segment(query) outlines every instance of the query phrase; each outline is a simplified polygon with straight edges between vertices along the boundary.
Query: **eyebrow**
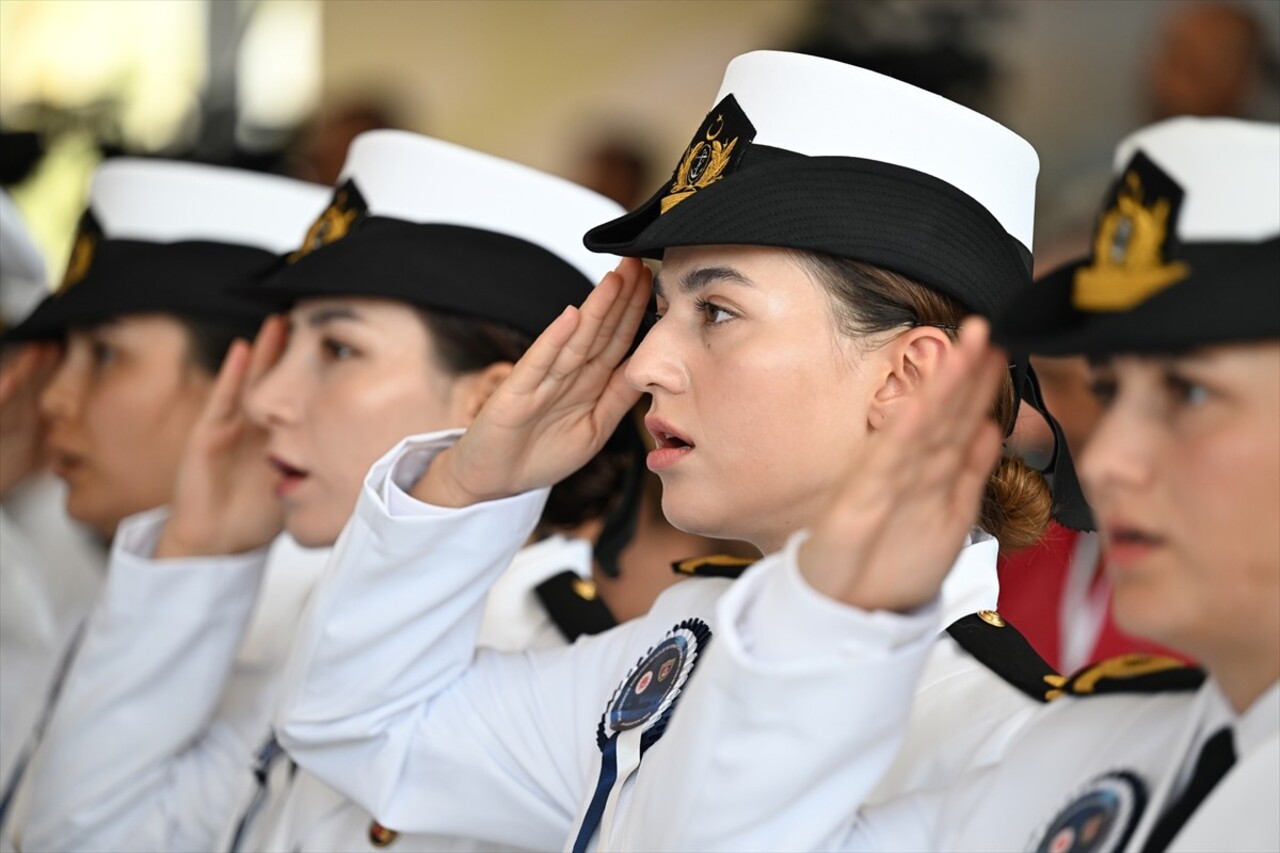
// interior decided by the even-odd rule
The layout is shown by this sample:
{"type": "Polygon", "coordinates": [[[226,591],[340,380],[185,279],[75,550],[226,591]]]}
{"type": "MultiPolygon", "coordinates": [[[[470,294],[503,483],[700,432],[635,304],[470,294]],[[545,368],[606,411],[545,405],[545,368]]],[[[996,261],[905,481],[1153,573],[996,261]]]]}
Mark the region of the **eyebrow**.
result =
{"type": "MultiPolygon", "coordinates": [[[[737,271],[729,267],[702,267],[685,274],[679,281],[679,290],[685,294],[692,294],[697,292],[713,282],[724,281],[749,286],[755,285],[752,281],[737,271]]],[[[654,295],[660,298],[665,298],[665,292],[662,285],[661,275],[654,279],[653,286],[654,295]]]]}
{"type": "Polygon", "coordinates": [[[350,320],[359,321],[363,319],[357,312],[348,307],[339,305],[320,307],[306,314],[306,324],[314,328],[334,321],[343,320],[350,320]]]}

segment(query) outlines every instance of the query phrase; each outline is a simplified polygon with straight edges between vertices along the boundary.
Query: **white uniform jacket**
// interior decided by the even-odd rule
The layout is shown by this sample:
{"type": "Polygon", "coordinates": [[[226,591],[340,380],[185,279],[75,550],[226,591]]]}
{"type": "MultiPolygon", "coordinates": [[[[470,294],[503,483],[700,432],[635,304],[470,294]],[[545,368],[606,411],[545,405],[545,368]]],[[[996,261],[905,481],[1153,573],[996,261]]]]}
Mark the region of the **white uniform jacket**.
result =
{"type": "MultiPolygon", "coordinates": [[[[332,851],[466,851],[495,850],[493,843],[470,838],[397,832],[375,823],[369,812],[282,755],[263,766],[263,795],[255,804],[256,789],[226,830],[217,850],[230,850],[239,832],[238,850],[301,853],[332,851]]],[[[522,549],[486,596],[478,646],[507,652],[565,646],[565,637],[536,593],[538,586],[566,569],[585,580],[591,577],[593,554],[590,542],[555,535],[522,549]]]]}
{"type": "MultiPolygon", "coordinates": [[[[641,780],[629,816],[652,849],[747,850],[847,849],[865,851],[1140,850],[1160,816],[1186,786],[1202,744],[1223,725],[1232,726],[1238,761],[1169,844],[1168,851],[1280,850],[1280,685],[1275,685],[1242,716],[1234,715],[1212,681],[1199,690],[1066,696],[1041,707],[1009,742],[999,763],[975,764],[956,781],[934,789],[899,790],[888,796],[865,796],[866,781],[881,777],[889,763],[879,743],[905,724],[912,689],[897,678],[866,679],[843,664],[832,648],[843,646],[856,655],[865,614],[812,594],[805,608],[783,614],[769,604],[790,567],[783,565],[745,579],[720,603],[720,635],[662,743],[684,757],[641,780]],[[830,633],[796,632],[821,617],[830,633]],[[787,762],[761,761],[761,756],[784,756],[787,762]],[[869,725],[848,726],[849,719],[865,720],[869,725]]],[[[903,633],[927,631],[917,617],[899,617],[903,633]]],[[[950,730],[940,727],[932,733],[936,744],[948,749],[950,730]]]]}
{"type": "Polygon", "coordinates": [[[33,751],[85,619],[101,586],[106,557],[105,549],[65,514],[65,487],[49,474],[41,474],[13,489],[0,506],[0,799],[12,792],[23,765],[33,751]]]}
{"type": "Polygon", "coordinates": [[[7,840],[20,850],[209,850],[233,805],[248,762],[269,721],[283,664],[306,595],[324,563],[283,537],[271,551],[230,557],[151,560],[167,510],[154,510],[125,520],[115,538],[102,597],[88,621],[85,636],[48,727],[14,802],[7,840]]]}
{"type": "MultiPolygon", "coordinates": [[[[729,586],[728,580],[692,579],[668,589],[645,616],[562,649],[506,655],[475,649],[486,590],[508,565],[537,520],[547,493],[535,492],[457,510],[427,506],[405,492],[454,433],[409,438],[375,465],[308,610],[285,680],[276,730],[281,742],[299,764],[367,807],[382,824],[397,830],[477,837],[492,843],[545,849],[576,844],[600,832],[601,847],[632,846],[654,849],[645,833],[657,827],[627,818],[628,800],[652,763],[679,774],[685,757],[662,738],[644,756],[644,773],[628,774],[635,758],[623,737],[665,720],[672,687],[684,684],[691,661],[705,655],[705,634],[717,632],[716,602],[729,586]],[[600,780],[610,729],[616,734],[616,781],[600,780]],[[683,656],[660,656],[673,634],[686,645],[683,656]],[[653,667],[638,662],[654,649],[653,667]],[[661,694],[663,705],[645,704],[661,694]]],[[[934,606],[908,620],[883,614],[860,614],[856,642],[828,648],[859,680],[901,697],[874,731],[885,767],[893,762],[919,673],[929,660],[915,719],[923,727],[945,708],[961,734],[949,756],[906,754],[895,775],[906,788],[939,784],[963,767],[992,759],[1036,704],[957,651],[950,639],[936,640],[940,607],[934,606]]],[[[844,608],[828,605],[791,575],[774,570],[794,557],[781,553],[764,559],[747,574],[782,578],[761,605],[783,621],[796,610],[815,609],[806,628],[817,636],[834,635],[848,624],[844,608]]],[[[996,544],[988,538],[967,546],[948,582],[947,618],[994,605],[996,544]]],[[[824,707],[826,725],[857,728],[884,715],[856,689],[824,707]]],[[[792,756],[725,743],[725,749],[742,752],[763,782],[792,756]]],[[[762,803],[735,806],[759,814],[762,803]]],[[[684,784],[700,787],[705,780],[690,776],[684,784]]]]}

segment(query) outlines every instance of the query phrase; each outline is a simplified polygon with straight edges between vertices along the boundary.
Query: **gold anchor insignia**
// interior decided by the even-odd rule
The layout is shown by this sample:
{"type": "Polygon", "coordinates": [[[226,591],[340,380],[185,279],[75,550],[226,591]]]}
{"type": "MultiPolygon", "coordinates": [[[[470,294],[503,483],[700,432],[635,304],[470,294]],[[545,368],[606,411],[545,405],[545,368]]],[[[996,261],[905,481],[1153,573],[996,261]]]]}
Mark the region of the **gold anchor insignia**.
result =
{"type": "Polygon", "coordinates": [[[83,280],[87,275],[91,266],[97,247],[97,237],[94,233],[87,231],[82,231],[77,237],[72,249],[65,274],[56,292],[62,293],[83,280]]]}
{"type": "Polygon", "coordinates": [[[705,133],[705,138],[691,145],[682,160],[668,195],[661,200],[660,211],[663,215],[684,199],[720,180],[738,141],[737,137],[725,143],[718,139],[724,128],[723,114],[718,114],[705,133]]]}
{"type": "Polygon", "coordinates": [[[288,256],[288,262],[293,263],[315,250],[339,240],[346,236],[361,211],[348,206],[349,194],[345,189],[338,192],[331,204],[310,227],[300,248],[288,256]]]}
{"type": "Polygon", "coordinates": [[[1185,262],[1163,263],[1161,255],[1167,236],[1171,204],[1168,199],[1159,199],[1150,205],[1144,205],[1141,179],[1136,172],[1129,171],[1113,208],[1102,217],[1094,244],[1093,265],[1077,270],[1074,281],[1073,304],[1080,311],[1107,312],[1128,310],[1187,276],[1191,270],[1185,262]]]}

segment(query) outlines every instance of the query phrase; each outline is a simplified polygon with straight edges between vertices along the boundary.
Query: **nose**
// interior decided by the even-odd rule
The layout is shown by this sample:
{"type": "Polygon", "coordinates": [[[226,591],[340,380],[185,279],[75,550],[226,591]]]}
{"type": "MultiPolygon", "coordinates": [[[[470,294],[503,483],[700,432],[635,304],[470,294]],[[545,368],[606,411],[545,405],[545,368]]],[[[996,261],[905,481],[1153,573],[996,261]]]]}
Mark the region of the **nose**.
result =
{"type": "Polygon", "coordinates": [[[1117,493],[1142,487],[1151,479],[1153,468],[1152,456],[1156,440],[1133,413],[1114,405],[1100,417],[1078,463],[1080,478],[1089,502],[1096,510],[1103,511],[1117,493]]]}
{"type": "Polygon", "coordinates": [[[679,357],[673,334],[663,318],[658,320],[647,333],[629,360],[625,373],[626,380],[634,389],[647,393],[663,392],[677,394],[685,392],[688,387],[688,375],[679,357]]]}
{"type": "Polygon", "coordinates": [[[68,345],[58,367],[41,392],[38,401],[38,408],[41,418],[49,423],[72,421],[78,417],[83,407],[83,399],[88,387],[89,369],[88,354],[82,345],[68,345]]]}
{"type": "Polygon", "coordinates": [[[245,396],[245,410],[250,420],[259,426],[265,428],[279,427],[296,424],[300,421],[300,387],[288,348],[280,360],[258,379],[245,396]]]}

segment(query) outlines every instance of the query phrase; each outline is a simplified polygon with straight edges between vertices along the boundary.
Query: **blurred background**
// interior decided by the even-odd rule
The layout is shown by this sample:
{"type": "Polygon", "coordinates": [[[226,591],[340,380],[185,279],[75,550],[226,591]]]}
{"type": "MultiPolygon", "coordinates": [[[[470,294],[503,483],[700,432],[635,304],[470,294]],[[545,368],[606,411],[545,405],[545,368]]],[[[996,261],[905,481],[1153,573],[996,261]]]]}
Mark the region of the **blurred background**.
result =
{"type": "Polygon", "coordinates": [[[0,179],[29,220],[58,279],[93,167],[103,158],[124,153],[230,164],[332,183],[352,136],[373,127],[402,127],[503,156],[585,183],[629,205],[644,199],[667,177],[717,91],[724,66],[736,54],[758,48],[798,50],[852,62],[922,86],[985,112],[1030,139],[1042,156],[1036,252],[1040,269],[1081,250],[1110,166],[1111,149],[1122,134],[1155,118],[1186,113],[1280,119],[1280,1],[1262,0],[1216,3],[1179,0],[421,0],[0,0],[0,179]]]}

